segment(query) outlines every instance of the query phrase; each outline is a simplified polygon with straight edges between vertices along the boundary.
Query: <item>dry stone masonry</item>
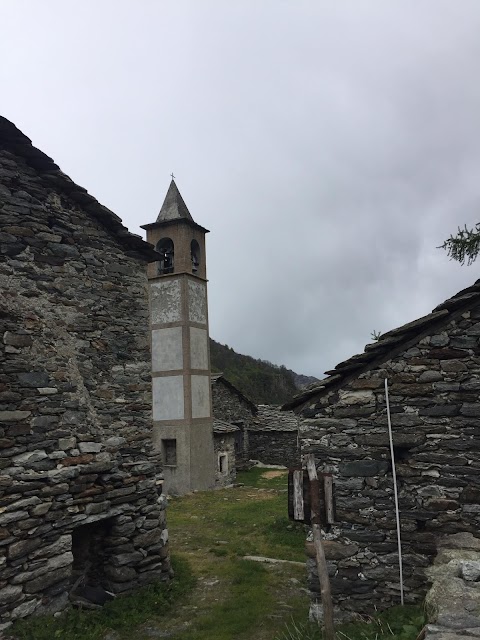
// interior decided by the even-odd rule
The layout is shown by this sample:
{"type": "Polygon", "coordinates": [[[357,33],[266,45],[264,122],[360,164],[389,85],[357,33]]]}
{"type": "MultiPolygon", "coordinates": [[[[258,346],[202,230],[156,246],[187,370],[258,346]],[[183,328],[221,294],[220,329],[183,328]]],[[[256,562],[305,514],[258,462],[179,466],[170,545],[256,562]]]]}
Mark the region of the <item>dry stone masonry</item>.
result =
{"type": "MultiPolygon", "coordinates": [[[[480,286],[479,282],[442,304],[430,315],[385,334],[378,342],[367,346],[365,352],[337,366],[319,386],[308,389],[286,406],[299,410],[304,420],[300,428],[303,453],[314,453],[320,470],[333,472],[335,480],[336,523],[326,534],[327,538],[344,546],[330,561],[331,581],[336,602],[343,610],[371,613],[373,607],[382,608],[399,602],[398,560],[392,480],[388,438],[384,380],[388,378],[398,481],[406,595],[406,602],[418,602],[425,596],[428,582],[426,568],[431,564],[439,537],[460,532],[477,533],[480,522],[480,286]]],[[[318,583],[310,560],[310,587],[318,595],[318,583]]]]}
{"type": "Polygon", "coordinates": [[[248,446],[250,458],[266,464],[279,465],[290,467],[300,467],[299,437],[299,418],[291,411],[281,411],[279,407],[270,405],[259,405],[257,419],[248,429],[248,446]]]}
{"type": "Polygon", "coordinates": [[[80,578],[79,585],[99,585],[118,594],[170,575],[167,533],[158,454],[152,449],[150,351],[148,341],[148,313],[146,263],[158,257],[151,247],[125,229],[117,217],[69,179],[12,124],[0,118],[0,608],[0,630],[15,620],[41,611],[58,611],[66,605],[73,583],[80,578]]]}

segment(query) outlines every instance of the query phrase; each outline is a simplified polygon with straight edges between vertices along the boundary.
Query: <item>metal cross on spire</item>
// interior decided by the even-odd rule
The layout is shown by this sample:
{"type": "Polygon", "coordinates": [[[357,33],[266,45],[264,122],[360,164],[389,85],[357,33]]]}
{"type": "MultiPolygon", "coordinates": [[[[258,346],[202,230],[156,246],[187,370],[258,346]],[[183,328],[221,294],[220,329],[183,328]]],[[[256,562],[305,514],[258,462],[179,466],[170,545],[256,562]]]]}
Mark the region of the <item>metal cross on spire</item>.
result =
{"type": "Polygon", "coordinates": [[[175,178],[174,173],[173,175],[173,171],[170,175],[171,175],[172,180],[176,179],[175,178]]]}

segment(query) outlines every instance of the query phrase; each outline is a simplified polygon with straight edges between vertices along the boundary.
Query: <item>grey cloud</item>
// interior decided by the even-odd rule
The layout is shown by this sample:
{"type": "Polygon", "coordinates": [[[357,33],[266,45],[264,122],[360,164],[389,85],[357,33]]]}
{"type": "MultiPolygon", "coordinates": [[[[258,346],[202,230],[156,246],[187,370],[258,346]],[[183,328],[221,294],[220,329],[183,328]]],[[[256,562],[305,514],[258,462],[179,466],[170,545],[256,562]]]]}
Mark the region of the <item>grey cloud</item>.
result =
{"type": "Polygon", "coordinates": [[[157,217],[172,171],[194,219],[213,231],[207,239],[211,335],[241,351],[315,376],[363,348],[373,330],[386,330],[430,311],[436,304],[477,278],[478,266],[460,268],[435,248],[460,224],[477,222],[479,211],[480,130],[480,85],[478,81],[480,6],[476,0],[413,0],[277,1],[226,3],[220,0],[166,2],[113,0],[76,4],[55,0],[21,0],[1,6],[4,36],[0,45],[2,60],[10,60],[0,70],[4,112],[73,178],[120,215],[132,231],[157,217]]]}

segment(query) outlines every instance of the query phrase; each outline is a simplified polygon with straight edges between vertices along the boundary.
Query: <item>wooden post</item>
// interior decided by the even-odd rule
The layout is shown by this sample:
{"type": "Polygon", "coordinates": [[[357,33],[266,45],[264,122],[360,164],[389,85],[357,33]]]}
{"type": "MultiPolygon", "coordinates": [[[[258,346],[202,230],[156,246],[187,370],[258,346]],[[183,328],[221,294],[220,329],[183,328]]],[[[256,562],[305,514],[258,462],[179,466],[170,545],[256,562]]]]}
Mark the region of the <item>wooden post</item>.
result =
{"type": "Polygon", "coordinates": [[[324,636],[325,640],[335,640],[335,634],[333,616],[333,606],[331,594],[330,583],[325,555],[322,542],[319,497],[319,483],[313,454],[309,454],[304,457],[309,477],[311,492],[311,524],[313,532],[313,537],[320,588],[323,611],[324,636]]]}
{"type": "Polygon", "coordinates": [[[303,489],[303,470],[294,470],[293,475],[293,488],[294,520],[301,521],[304,519],[304,512],[303,489]]]}

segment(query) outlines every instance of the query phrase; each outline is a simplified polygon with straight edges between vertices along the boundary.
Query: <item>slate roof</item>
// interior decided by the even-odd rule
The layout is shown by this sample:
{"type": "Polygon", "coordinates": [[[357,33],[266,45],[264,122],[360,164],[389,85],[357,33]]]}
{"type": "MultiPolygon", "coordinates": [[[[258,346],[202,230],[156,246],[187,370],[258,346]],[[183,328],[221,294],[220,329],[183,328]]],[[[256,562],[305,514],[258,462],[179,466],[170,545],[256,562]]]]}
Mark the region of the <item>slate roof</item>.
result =
{"type": "Polygon", "coordinates": [[[157,218],[157,222],[169,221],[176,219],[186,219],[193,222],[193,219],[182,197],[174,180],[172,179],[164,201],[159,214],[157,218]]]}
{"type": "Polygon", "coordinates": [[[218,434],[233,433],[240,430],[239,427],[227,422],[213,418],[213,430],[214,434],[218,434]]]}
{"type": "Polygon", "coordinates": [[[295,432],[299,430],[298,417],[291,411],[282,411],[281,407],[272,405],[259,405],[257,417],[253,424],[249,426],[248,431],[286,431],[295,432]]]}
{"type": "Polygon", "coordinates": [[[237,396],[247,404],[252,411],[252,413],[256,414],[258,410],[257,405],[247,397],[236,387],[229,381],[225,378],[223,373],[217,373],[215,374],[211,374],[211,382],[212,386],[220,381],[223,384],[236,394],[237,396]]]}
{"type": "Polygon", "coordinates": [[[158,260],[159,256],[151,245],[145,241],[139,236],[130,232],[122,223],[121,219],[114,213],[106,207],[102,205],[82,187],[78,185],[69,178],[50,157],[32,145],[31,140],[25,135],[11,122],[0,115],[0,148],[23,158],[27,164],[36,170],[43,182],[65,194],[72,200],[81,206],[83,210],[103,224],[109,231],[128,250],[139,254],[149,262],[158,260]]]}
{"type": "Polygon", "coordinates": [[[308,387],[282,406],[282,410],[288,410],[296,408],[305,403],[315,396],[319,396],[332,386],[339,387],[347,380],[369,370],[375,365],[390,358],[392,353],[406,343],[417,338],[428,329],[433,329],[437,325],[442,325],[449,320],[451,314],[474,303],[480,302],[480,280],[477,280],[472,286],[462,290],[436,307],[431,313],[381,335],[379,340],[371,344],[367,344],[363,353],[355,355],[337,365],[334,369],[325,372],[328,377],[308,387]]]}

